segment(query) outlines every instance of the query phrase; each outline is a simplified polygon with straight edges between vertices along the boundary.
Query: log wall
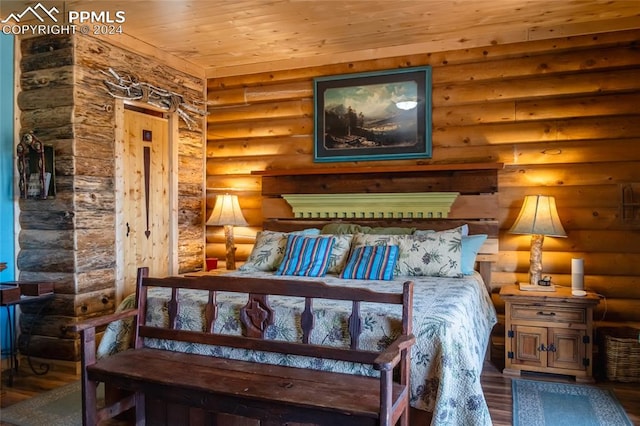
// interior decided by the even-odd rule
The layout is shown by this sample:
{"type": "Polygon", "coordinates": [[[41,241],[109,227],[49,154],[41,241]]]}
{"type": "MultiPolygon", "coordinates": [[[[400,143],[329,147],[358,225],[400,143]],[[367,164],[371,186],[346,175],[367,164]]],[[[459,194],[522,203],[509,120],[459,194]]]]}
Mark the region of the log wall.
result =
{"type": "MultiPolygon", "coordinates": [[[[433,159],[383,162],[387,165],[471,162],[502,162],[506,166],[499,174],[500,200],[500,255],[493,272],[494,301],[501,315],[505,308],[496,293],[500,286],[527,279],[530,237],[509,234],[525,195],[541,193],[555,196],[568,238],[547,238],[544,244],[543,269],[558,285],[570,285],[571,257],[585,258],[586,288],[607,297],[595,310],[597,325],[640,325],[640,222],[622,222],[620,215],[620,186],[640,180],[640,30],[619,32],[443,52],[266,73],[210,79],[207,84],[210,107],[207,130],[207,208],[209,213],[217,193],[236,192],[250,226],[236,230],[237,260],[246,259],[262,221],[261,179],[251,171],[271,169],[329,167],[357,167],[383,163],[313,163],[313,77],[428,65],[433,68],[433,159]]],[[[224,238],[222,228],[207,227],[206,255],[224,258],[224,238]]]]}
{"type": "MultiPolygon", "coordinates": [[[[44,310],[45,319],[34,321],[40,307],[36,304],[23,305],[21,351],[39,357],[78,362],[80,355],[77,336],[66,332],[66,324],[113,311],[116,306],[115,175],[114,147],[115,143],[115,99],[105,91],[103,82],[106,77],[102,72],[112,68],[122,75],[132,75],[155,86],[180,93],[190,100],[202,100],[205,81],[176,71],[169,67],[87,36],[64,35],[24,39],[21,43],[22,61],[18,103],[21,113],[21,133],[32,132],[42,141],[55,147],[57,196],[44,200],[20,199],[20,230],[17,260],[21,280],[40,280],[55,281],[55,298],[44,310]],[[26,346],[29,333],[31,342],[26,346]],[[36,327],[28,333],[33,323],[36,327]]],[[[204,242],[202,226],[203,132],[201,128],[190,130],[180,121],[178,148],[179,268],[182,273],[201,267],[204,242]]]]}

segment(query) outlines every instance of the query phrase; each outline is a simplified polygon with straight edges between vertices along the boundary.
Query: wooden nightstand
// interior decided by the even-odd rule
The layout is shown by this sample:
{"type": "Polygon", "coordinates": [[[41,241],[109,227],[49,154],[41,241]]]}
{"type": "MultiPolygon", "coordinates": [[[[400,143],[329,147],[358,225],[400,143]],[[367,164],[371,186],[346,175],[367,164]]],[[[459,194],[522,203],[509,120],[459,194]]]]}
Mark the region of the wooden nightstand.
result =
{"type": "Polygon", "coordinates": [[[593,309],[599,302],[599,297],[591,292],[583,297],[572,296],[570,287],[556,287],[556,292],[520,291],[516,284],[501,288],[500,297],[505,300],[505,364],[504,375],[520,375],[521,371],[543,372],[575,376],[577,382],[593,382],[592,374],[593,356],[592,343],[593,309]]]}

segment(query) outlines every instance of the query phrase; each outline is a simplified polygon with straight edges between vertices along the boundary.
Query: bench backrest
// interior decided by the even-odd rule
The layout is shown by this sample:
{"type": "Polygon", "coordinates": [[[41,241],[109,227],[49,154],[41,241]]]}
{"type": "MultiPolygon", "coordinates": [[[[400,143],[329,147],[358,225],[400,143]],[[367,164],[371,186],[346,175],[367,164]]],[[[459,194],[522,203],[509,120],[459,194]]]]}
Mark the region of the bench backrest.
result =
{"type": "Polygon", "coordinates": [[[249,278],[226,276],[173,277],[157,278],[148,277],[148,268],[139,268],[137,294],[139,315],[135,329],[135,347],[143,347],[143,338],[153,338],[296,355],[371,364],[380,352],[360,349],[359,341],[362,331],[361,303],[371,302],[398,305],[402,305],[402,335],[411,335],[413,282],[404,282],[402,293],[384,293],[362,288],[353,288],[330,286],[320,282],[289,279],[249,278]],[[350,339],[350,348],[312,344],[310,337],[314,327],[314,299],[325,299],[351,301],[351,311],[348,324],[350,339]],[[302,342],[264,339],[268,328],[275,320],[275,312],[269,304],[269,296],[291,296],[304,298],[305,308],[301,315],[302,342]],[[208,291],[208,301],[204,310],[205,322],[204,331],[183,330],[176,327],[180,301],[179,296],[181,291],[190,289],[208,291]],[[213,331],[217,319],[218,307],[217,297],[219,292],[247,294],[247,304],[240,309],[240,320],[244,327],[242,335],[219,334],[213,331]],[[151,287],[161,287],[170,289],[171,295],[168,305],[169,327],[152,326],[146,323],[147,293],[151,287]]]}

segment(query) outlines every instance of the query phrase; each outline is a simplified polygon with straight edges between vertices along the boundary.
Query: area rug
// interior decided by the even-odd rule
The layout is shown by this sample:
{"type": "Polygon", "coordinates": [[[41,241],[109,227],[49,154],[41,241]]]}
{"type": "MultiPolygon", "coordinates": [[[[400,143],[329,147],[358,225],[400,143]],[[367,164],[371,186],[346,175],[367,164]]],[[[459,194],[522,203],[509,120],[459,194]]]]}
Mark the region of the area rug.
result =
{"type": "Polygon", "coordinates": [[[513,426],[576,426],[633,426],[627,415],[615,396],[610,390],[592,386],[519,379],[512,379],[513,407],[513,426]]]}
{"type": "MultiPolygon", "coordinates": [[[[0,419],[3,423],[7,423],[18,426],[82,426],[82,420],[81,383],[78,381],[41,394],[29,399],[7,407],[0,410],[0,419]]],[[[98,387],[98,397],[101,398],[103,394],[102,386],[98,387]]]]}

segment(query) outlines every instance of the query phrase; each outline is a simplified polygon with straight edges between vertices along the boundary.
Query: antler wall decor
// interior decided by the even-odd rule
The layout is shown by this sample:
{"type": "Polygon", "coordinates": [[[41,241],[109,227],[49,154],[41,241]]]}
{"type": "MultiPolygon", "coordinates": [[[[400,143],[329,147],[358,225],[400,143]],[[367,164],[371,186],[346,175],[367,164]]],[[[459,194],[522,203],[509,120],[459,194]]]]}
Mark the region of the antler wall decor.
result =
{"type": "Polygon", "coordinates": [[[176,112],[191,130],[196,121],[191,116],[192,113],[200,116],[205,116],[209,113],[204,109],[200,108],[199,105],[205,106],[206,102],[186,102],[183,96],[177,93],[156,87],[148,83],[140,82],[135,77],[129,76],[122,77],[109,67],[109,73],[102,71],[103,74],[115,78],[115,82],[103,80],[109,94],[116,98],[128,100],[136,100],[141,101],[170,112],[176,112]]]}

